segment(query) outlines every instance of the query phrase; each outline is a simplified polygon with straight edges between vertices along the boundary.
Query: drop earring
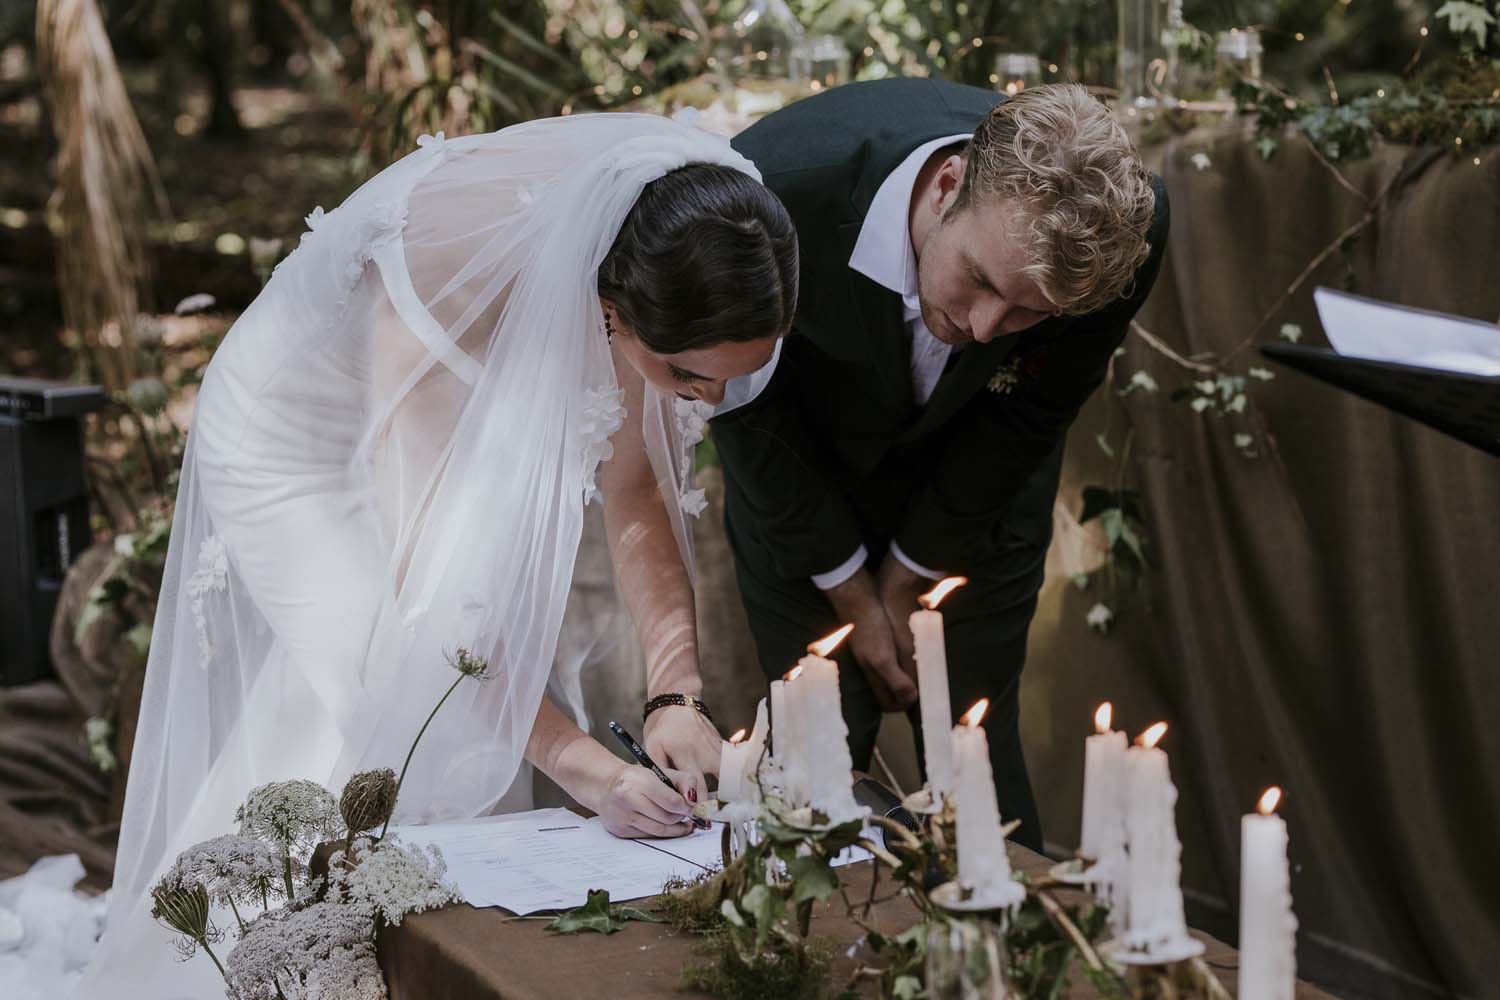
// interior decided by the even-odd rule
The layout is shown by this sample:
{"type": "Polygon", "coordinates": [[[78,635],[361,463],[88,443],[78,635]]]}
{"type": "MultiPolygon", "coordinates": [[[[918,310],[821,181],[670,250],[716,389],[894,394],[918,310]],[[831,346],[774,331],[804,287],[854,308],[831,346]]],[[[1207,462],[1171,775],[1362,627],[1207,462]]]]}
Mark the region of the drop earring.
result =
{"type": "Polygon", "coordinates": [[[603,315],[607,342],[612,342],[612,340],[614,329],[611,322],[609,313],[606,311],[603,315]]]}

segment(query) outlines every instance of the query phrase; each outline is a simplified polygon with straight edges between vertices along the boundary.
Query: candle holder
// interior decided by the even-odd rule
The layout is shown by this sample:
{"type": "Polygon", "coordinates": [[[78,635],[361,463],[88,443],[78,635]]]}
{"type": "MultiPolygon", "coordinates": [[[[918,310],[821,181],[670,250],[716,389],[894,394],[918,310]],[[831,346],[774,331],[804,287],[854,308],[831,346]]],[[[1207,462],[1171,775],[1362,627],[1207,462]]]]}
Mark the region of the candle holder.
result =
{"type": "Polygon", "coordinates": [[[1098,871],[1099,867],[1098,863],[1086,857],[1080,856],[1056,864],[1048,871],[1048,876],[1055,881],[1066,885],[1084,887],[1098,884],[1102,879],[1102,873],[1098,871]]]}
{"type": "Polygon", "coordinates": [[[715,799],[694,806],[692,815],[697,819],[703,819],[723,824],[721,847],[722,863],[726,868],[747,852],[750,846],[760,840],[757,822],[758,808],[754,802],[740,801],[728,803],[715,799]]]}
{"type": "Polygon", "coordinates": [[[947,796],[937,799],[929,786],[924,787],[904,797],[901,804],[904,809],[916,815],[931,816],[939,815],[946,810],[951,813],[952,809],[951,798],[947,796]]]}
{"type": "Polygon", "coordinates": [[[933,889],[929,895],[930,900],[940,909],[955,913],[973,914],[994,913],[1004,916],[1022,903],[1026,897],[1026,887],[1019,882],[1011,879],[978,889],[967,889],[955,881],[946,882],[933,889]]]}
{"type": "Polygon", "coordinates": [[[1189,936],[1178,936],[1163,940],[1143,941],[1126,938],[1107,941],[1100,948],[1101,953],[1110,961],[1119,965],[1135,967],[1163,966],[1186,961],[1202,955],[1205,949],[1204,942],[1189,936]]]}

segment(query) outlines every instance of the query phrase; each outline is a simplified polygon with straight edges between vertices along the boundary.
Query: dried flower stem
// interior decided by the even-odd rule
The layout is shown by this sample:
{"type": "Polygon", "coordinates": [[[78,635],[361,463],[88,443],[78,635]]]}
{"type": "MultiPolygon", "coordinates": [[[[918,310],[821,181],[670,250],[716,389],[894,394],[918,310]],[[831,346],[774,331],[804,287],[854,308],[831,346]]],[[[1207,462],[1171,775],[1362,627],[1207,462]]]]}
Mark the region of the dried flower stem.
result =
{"type": "Polygon", "coordinates": [[[228,895],[228,902],[240,929],[241,936],[243,936],[247,928],[246,924],[239,913],[232,894],[228,895]]]}
{"type": "Polygon", "coordinates": [[[1091,969],[1097,972],[1106,970],[1099,956],[1086,937],[1064,911],[1050,893],[1043,891],[1034,891],[1033,894],[1053,922],[1071,940],[1091,969]]]}
{"type": "MultiPolygon", "coordinates": [[[[451,694],[468,675],[462,673],[454,681],[440,699],[423,724],[405,758],[396,786],[395,798],[399,802],[399,796],[409,764],[422,737],[433,719],[451,694]]],[[[383,840],[390,826],[391,817],[388,816],[376,841],[378,842],[383,840]]]]}
{"type": "Polygon", "coordinates": [[[227,984],[229,980],[226,970],[216,955],[205,937],[198,940],[198,944],[208,955],[213,961],[227,984]]]}

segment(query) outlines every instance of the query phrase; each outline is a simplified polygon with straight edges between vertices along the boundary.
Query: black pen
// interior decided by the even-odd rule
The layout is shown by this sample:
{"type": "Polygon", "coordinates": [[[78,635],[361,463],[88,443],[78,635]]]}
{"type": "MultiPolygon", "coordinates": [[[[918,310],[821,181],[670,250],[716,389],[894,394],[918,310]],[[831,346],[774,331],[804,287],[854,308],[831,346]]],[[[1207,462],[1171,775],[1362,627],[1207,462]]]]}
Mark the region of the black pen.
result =
{"type": "MultiPolygon", "coordinates": [[[[676,787],[670,779],[650,757],[635,739],[615,721],[610,721],[608,725],[611,730],[625,747],[636,759],[638,763],[651,769],[662,782],[675,791],[676,787]]],[[[707,829],[710,825],[708,821],[696,818],[692,818],[693,825],[700,829],[707,829]]]]}

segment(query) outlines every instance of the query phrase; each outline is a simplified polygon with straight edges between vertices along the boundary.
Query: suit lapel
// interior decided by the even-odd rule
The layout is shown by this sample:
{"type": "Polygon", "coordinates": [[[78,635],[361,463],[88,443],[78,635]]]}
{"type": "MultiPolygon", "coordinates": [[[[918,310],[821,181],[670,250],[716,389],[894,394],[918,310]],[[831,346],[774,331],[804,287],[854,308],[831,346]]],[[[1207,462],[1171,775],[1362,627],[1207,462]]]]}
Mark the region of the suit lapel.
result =
{"type": "Polygon", "coordinates": [[[1017,343],[1017,337],[1003,337],[986,344],[972,344],[964,349],[957,363],[940,378],[926,407],[917,421],[901,435],[896,443],[904,444],[924,436],[947,421],[992,378],[998,368],[1009,358],[1017,343]]]}
{"type": "Polygon", "coordinates": [[[864,340],[862,353],[872,360],[892,400],[899,400],[906,410],[915,405],[910,375],[910,349],[899,296],[848,266],[862,223],[856,221],[840,226],[839,253],[857,319],[856,326],[864,340]]]}

